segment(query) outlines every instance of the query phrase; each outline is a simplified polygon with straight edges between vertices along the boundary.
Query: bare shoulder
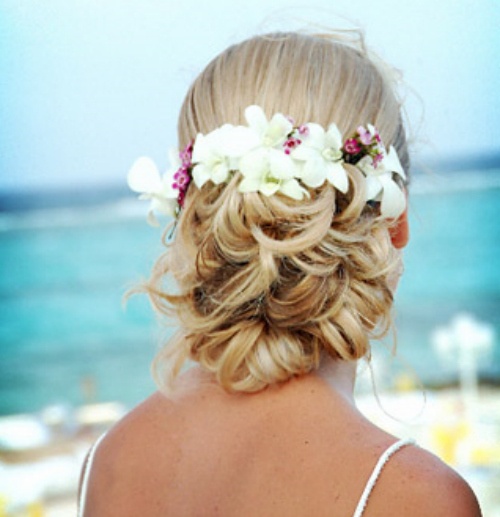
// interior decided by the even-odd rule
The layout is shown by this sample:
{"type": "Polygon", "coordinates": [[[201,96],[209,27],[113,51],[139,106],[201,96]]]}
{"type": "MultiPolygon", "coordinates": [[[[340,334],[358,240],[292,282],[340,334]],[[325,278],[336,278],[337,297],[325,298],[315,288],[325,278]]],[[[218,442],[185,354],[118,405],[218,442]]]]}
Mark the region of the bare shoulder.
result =
{"type": "Polygon", "coordinates": [[[156,451],[163,448],[153,446],[161,444],[157,442],[161,436],[167,443],[173,426],[169,422],[176,419],[178,411],[175,404],[160,393],[155,393],[131,411],[109,431],[100,445],[96,455],[96,462],[102,465],[111,461],[115,464],[120,465],[144,459],[151,448],[156,451]]]}
{"type": "Polygon", "coordinates": [[[97,517],[137,515],[133,512],[155,502],[149,496],[155,491],[151,480],[155,480],[157,470],[166,463],[172,463],[176,448],[172,446],[171,434],[176,425],[169,425],[169,420],[176,420],[176,405],[158,392],[147,399],[129,413],[111,429],[97,447],[91,467],[86,497],[85,516],[90,515],[97,517]]]}
{"type": "Polygon", "coordinates": [[[456,472],[431,453],[417,446],[407,446],[395,454],[388,462],[373,493],[373,499],[369,504],[382,510],[380,514],[387,515],[388,506],[395,509],[394,514],[409,517],[420,517],[424,515],[428,517],[481,517],[481,512],[476,496],[465,480],[456,472]]]}

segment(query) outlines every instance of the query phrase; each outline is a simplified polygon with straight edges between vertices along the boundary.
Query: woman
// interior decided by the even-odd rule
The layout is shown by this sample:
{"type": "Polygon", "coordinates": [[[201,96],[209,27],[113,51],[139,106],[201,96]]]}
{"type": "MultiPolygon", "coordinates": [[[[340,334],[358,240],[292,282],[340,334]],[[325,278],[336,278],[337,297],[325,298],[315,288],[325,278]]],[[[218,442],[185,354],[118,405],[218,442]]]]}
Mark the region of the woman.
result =
{"type": "Polygon", "coordinates": [[[356,409],[353,396],[357,360],[370,355],[369,339],[384,335],[391,326],[390,312],[401,264],[400,250],[407,244],[406,189],[409,161],[400,109],[389,72],[370,59],[365,51],[326,36],[289,33],[256,37],[232,47],[214,59],[193,83],[181,110],[178,129],[181,152],[162,181],[152,161],[140,158],[129,174],[129,186],[152,200],[152,211],[171,212],[177,217],[173,240],[158,261],[146,288],[157,311],[178,318],[180,330],[156,360],[160,389],[111,430],[90,455],[83,480],[81,514],[87,516],[327,516],[478,516],[480,511],[472,491],[462,479],[439,460],[407,440],[400,441],[370,423],[356,409]],[[169,292],[166,274],[176,279],[176,293],[169,292]],[[186,359],[196,366],[178,375],[186,359]]]}

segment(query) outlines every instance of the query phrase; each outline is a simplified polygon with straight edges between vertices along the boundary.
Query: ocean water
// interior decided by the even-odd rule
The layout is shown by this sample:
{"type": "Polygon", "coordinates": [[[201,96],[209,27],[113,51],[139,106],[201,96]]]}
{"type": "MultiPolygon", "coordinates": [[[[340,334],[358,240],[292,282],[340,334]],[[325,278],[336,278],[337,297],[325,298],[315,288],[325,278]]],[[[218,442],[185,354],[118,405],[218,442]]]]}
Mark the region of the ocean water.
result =
{"type": "MultiPolygon", "coordinates": [[[[53,404],[73,406],[92,401],[118,400],[131,407],[155,389],[149,370],[150,363],[158,347],[172,331],[158,325],[144,296],[133,297],[124,309],[122,301],[124,293],[148,273],[155,258],[162,249],[159,230],[148,226],[136,207],[131,209],[129,201],[93,206],[8,212],[0,214],[0,414],[32,412],[53,404]]],[[[410,366],[424,383],[441,385],[457,380],[455,361],[441,359],[433,348],[431,335],[434,329],[448,324],[456,314],[465,312],[493,326],[497,335],[491,353],[479,363],[480,378],[487,381],[500,383],[500,227],[499,220],[500,194],[500,171],[490,171],[482,175],[473,173],[451,174],[443,181],[432,177],[415,182],[410,206],[412,239],[405,253],[405,272],[396,299],[398,354],[402,370],[410,366]]]]}

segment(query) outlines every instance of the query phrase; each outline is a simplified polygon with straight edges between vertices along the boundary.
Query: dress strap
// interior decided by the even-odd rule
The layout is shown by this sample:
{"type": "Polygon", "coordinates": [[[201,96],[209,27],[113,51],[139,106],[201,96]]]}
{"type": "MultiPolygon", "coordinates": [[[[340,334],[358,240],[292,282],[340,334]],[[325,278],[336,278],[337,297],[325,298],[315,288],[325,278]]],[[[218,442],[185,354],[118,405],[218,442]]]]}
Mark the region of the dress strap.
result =
{"type": "Polygon", "coordinates": [[[88,454],[86,463],[84,464],[82,480],[80,489],[80,493],[78,505],[78,512],[77,517],[83,517],[84,515],[86,497],[90,475],[92,465],[97,448],[107,433],[103,433],[95,442],[90,449],[88,454]]]}
{"type": "Polygon", "coordinates": [[[355,511],[353,517],[361,517],[366,507],[370,495],[386,463],[392,455],[402,448],[408,445],[415,444],[415,440],[410,438],[411,439],[402,439],[390,446],[380,457],[366,485],[355,511]]]}

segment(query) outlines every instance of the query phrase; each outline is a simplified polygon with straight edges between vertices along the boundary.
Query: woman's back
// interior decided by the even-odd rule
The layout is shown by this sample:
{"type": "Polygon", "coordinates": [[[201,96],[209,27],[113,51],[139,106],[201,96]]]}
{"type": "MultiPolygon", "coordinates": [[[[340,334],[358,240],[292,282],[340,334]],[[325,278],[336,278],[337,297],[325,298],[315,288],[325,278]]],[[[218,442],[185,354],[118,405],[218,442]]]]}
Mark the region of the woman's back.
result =
{"type": "MultiPolygon", "coordinates": [[[[154,395],[135,410],[103,440],[96,452],[89,483],[85,516],[215,516],[353,516],[363,490],[379,458],[395,439],[372,425],[358,413],[345,391],[331,386],[320,377],[311,375],[255,395],[229,395],[196,370],[182,377],[182,386],[171,401],[160,394],[154,395]]],[[[390,458],[370,496],[365,516],[480,516],[473,494],[461,479],[437,459],[412,445],[400,449],[390,458]]]]}

